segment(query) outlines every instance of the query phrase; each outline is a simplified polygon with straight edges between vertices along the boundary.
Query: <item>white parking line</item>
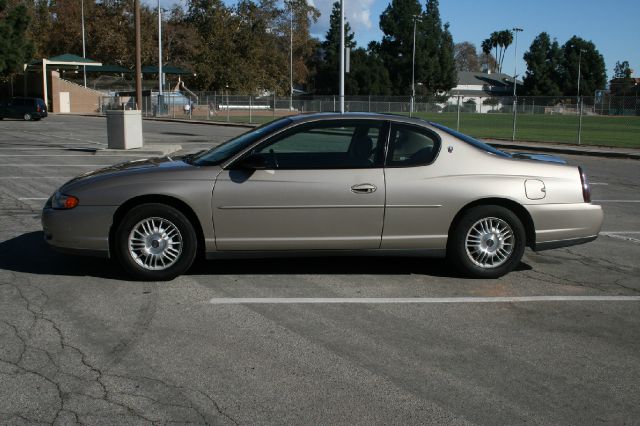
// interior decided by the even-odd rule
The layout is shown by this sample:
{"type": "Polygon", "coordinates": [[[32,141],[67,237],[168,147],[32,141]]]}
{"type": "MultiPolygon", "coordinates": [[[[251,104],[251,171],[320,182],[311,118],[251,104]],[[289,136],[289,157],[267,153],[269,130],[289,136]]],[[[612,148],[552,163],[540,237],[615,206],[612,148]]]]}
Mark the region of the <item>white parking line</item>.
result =
{"type": "Polygon", "coordinates": [[[640,231],[603,231],[599,234],[606,235],[625,234],[640,234],[640,231]]]}
{"type": "Polygon", "coordinates": [[[113,164],[0,164],[0,167],[108,167],[113,164]]]}
{"type": "Polygon", "coordinates": [[[590,182],[589,184],[593,186],[594,185],[604,186],[608,186],[609,185],[608,183],[594,182],[590,182]]]}
{"type": "MultiPolygon", "coordinates": [[[[82,157],[93,156],[95,153],[87,153],[85,154],[5,154],[0,154],[0,157],[82,157]]],[[[128,153],[126,154],[100,154],[100,157],[128,157],[132,156],[139,157],[147,157],[150,155],[144,154],[128,153]]]]}
{"type": "Polygon", "coordinates": [[[0,176],[0,179],[70,179],[74,176],[0,176]]]}
{"type": "Polygon", "coordinates": [[[220,305],[259,304],[434,304],[445,303],[449,304],[462,303],[511,303],[534,302],[587,302],[640,301],[640,296],[525,296],[523,297],[446,297],[424,298],[213,298],[209,300],[209,304],[220,305]]]}
{"type": "Polygon", "coordinates": [[[37,200],[47,200],[48,198],[29,197],[28,197],[22,197],[17,199],[20,201],[37,200]]]}
{"type": "Polygon", "coordinates": [[[640,203],[640,200],[592,200],[593,202],[602,203],[640,203]]]}

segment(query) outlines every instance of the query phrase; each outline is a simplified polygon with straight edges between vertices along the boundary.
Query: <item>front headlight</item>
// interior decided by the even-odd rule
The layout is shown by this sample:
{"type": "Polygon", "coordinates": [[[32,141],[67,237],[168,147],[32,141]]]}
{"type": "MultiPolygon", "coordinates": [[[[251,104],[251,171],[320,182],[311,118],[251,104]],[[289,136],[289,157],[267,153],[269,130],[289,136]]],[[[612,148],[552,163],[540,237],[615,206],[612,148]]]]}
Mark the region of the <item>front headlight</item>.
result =
{"type": "Polygon", "coordinates": [[[75,208],[79,203],[78,198],[70,195],[63,194],[58,191],[56,191],[51,198],[51,207],[54,209],[66,210],[75,208]]]}

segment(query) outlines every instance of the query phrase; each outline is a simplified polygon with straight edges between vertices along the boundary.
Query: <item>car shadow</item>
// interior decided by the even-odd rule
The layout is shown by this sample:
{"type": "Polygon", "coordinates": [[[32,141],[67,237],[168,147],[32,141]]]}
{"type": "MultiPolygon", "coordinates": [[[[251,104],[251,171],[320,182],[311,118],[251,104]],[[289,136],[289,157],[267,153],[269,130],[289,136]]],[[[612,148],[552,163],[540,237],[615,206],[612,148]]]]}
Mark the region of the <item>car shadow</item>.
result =
{"type": "MultiPolygon", "coordinates": [[[[436,258],[376,256],[355,256],[339,257],[307,257],[285,258],[198,260],[189,271],[187,275],[285,275],[289,274],[306,275],[356,275],[360,274],[377,275],[421,275],[438,277],[465,278],[449,266],[445,260],[436,258]]],[[[43,275],[78,276],[88,276],[109,279],[130,280],[114,262],[107,259],[88,257],[57,252],[46,244],[42,232],[38,231],[23,234],[0,243],[0,268],[11,271],[43,275]]],[[[531,265],[521,262],[516,271],[532,270],[531,265]]]]}
{"type": "Polygon", "coordinates": [[[79,276],[89,276],[110,279],[127,280],[127,278],[119,268],[115,268],[113,262],[107,259],[91,257],[81,257],[58,252],[49,247],[44,240],[43,231],[37,231],[23,234],[14,238],[0,242],[0,268],[10,271],[44,275],[79,276]]]}

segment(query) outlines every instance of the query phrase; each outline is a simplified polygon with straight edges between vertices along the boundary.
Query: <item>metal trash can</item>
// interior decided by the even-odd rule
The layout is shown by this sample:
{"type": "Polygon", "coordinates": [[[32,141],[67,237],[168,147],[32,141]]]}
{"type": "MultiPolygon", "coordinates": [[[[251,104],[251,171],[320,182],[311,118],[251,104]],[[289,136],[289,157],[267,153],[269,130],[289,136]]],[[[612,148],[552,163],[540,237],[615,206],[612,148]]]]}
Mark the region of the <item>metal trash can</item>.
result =
{"type": "Polygon", "coordinates": [[[143,147],[142,122],[142,115],[140,110],[106,110],[107,124],[108,149],[133,149],[143,147]]]}

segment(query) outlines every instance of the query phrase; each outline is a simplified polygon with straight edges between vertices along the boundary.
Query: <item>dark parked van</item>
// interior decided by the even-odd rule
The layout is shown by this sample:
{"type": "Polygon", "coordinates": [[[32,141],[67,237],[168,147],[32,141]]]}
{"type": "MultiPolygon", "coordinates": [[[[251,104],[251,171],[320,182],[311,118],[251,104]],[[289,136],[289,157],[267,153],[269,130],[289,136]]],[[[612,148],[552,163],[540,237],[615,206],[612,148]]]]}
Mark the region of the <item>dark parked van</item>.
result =
{"type": "Polygon", "coordinates": [[[27,121],[34,120],[39,120],[42,118],[47,117],[48,114],[46,106],[43,100],[39,98],[21,97],[15,97],[9,100],[0,101],[0,121],[4,118],[14,118],[23,119],[27,121]]]}

